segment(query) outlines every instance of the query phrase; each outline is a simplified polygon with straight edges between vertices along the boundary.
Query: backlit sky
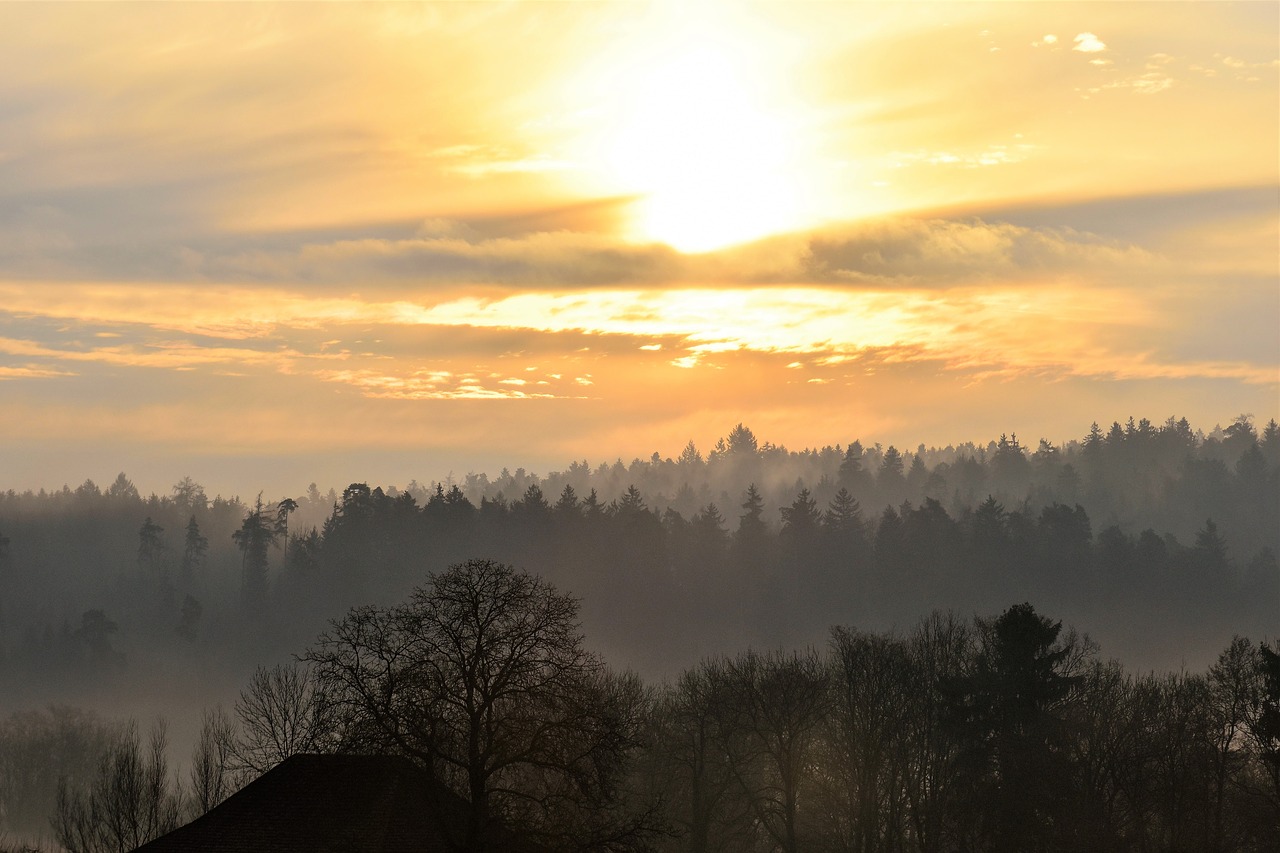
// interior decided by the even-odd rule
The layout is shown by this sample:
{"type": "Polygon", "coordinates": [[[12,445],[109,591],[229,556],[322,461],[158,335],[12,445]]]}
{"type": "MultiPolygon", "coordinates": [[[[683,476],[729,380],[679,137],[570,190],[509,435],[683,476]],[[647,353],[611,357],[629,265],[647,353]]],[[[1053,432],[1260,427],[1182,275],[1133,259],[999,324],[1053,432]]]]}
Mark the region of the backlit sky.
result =
{"type": "Polygon", "coordinates": [[[1027,442],[1080,438],[1092,420],[1184,416],[1206,430],[1241,413],[1280,417],[1280,4],[942,4],[0,4],[0,489],[110,481],[124,469],[146,493],[190,474],[212,492],[288,494],[360,480],[392,485],[519,465],[544,473],[574,460],[677,454],[689,438],[706,451],[738,421],[792,449],[857,439],[909,447],[1018,434],[1027,442]]]}

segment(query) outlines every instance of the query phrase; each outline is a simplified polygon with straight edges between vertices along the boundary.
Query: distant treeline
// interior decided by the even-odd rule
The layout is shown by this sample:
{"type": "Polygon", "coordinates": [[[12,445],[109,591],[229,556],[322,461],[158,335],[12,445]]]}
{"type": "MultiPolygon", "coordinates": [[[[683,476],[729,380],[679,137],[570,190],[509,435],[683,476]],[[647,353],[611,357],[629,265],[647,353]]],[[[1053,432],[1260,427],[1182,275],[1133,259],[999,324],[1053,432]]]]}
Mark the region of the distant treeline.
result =
{"type": "Polygon", "coordinates": [[[519,565],[584,599],[588,638],[614,660],[650,674],[668,673],[706,654],[753,645],[771,647],[819,642],[831,623],[886,629],[938,608],[990,613],[1011,599],[1032,601],[1094,630],[1119,657],[1143,667],[1175,668],[1186,658],[1205,660],[1234,632],[1273,636],[1280,627],[1280,430],[1272,420],[1260,434],[1244,416],[1205,437],[1184,420],[1094,427],[1077,443],[1028,451],[1012,436],[988,444],[904,454],[858,443],[797,452],[763,443],[740,424],[705,457],[690,443],[679,456],[590,467],[585,461],[540,479],[524,472],[386,490],[362,484],[272,502],[208,499],[201,486],[185,478],[167,495],[142,497],[123,473],[106,491],[91,482],[53,492],[0,493],[0,667],[11,695],[39,698],[48,684],[108,684],[125,666],[188,658],[228,672],[295,648],[353,603],[396,601],[428,572],[479,554],[519,565]]]}

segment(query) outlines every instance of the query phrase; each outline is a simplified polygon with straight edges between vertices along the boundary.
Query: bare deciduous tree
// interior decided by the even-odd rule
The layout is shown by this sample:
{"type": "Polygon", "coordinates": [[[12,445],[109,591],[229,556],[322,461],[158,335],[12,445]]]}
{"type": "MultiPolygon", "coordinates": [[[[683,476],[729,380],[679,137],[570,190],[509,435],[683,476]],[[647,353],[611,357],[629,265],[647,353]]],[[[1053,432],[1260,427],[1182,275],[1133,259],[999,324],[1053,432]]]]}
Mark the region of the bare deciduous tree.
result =
{"type": "Polygon", "coordinates": [[[828,790],[828,835],[844,849],[861,852],[879,850],[881,836],[902,836],[906,827],[907,728],[903,725],[900,711],[911,703],[911,663],[908,644],[898,637],[835,627],[831,642],[831,708],[824,727],[826,756],[829,768],[823,779],[828,790]]]}
{"type": "Polygon", "coordinates": [[[976,637],[971,625],[954,614],[935,612],[919,623],[909,639],[913,668],[912,692],[916,698],[900,712],[909,750],[908,771],[905,781],[912,829],[924,853],[934,853],[957,846],[954,819],[958,810],[954,780],[954,766],[959,744],[950,729],[943,725],[945,703],[938,689],[940,684],[962,677],[970,672],[976,649],[976,637]]]}
{"type": "Polygon", "coordinates": [[[727,733],[721,726],[732,717],[727,706],[733,701],[724,662],[711,659],[684,673],[675,685],[666,690],[656,710],[654,764],[671,820],[683,838],[684,848],[693,853],[734,853],[750,848],[752,817],[749,803],[734,778],[724,743],[727,733]]]}
{"type": "Polygon", "coordinates": [[[802,846],[801,801],[820,726],[828,709],[827,673],[816,651],[787,655],[780,652],[763,655],[748,651],[727,664],[733,699],[724,709],[728,716],[721,724],[729,735],[725,740],[732,772],[748,799],[758,824],[784,853],[796,853],[802,846]]]}
{"type": "Polygon", "coordinates": [[[85,788],[74,787],[64,779],[60,782],[52,824],[56,839],[71,853],[125,853],[176,828],[180,817],[181,793],[174,789],[168,768],[166,727],[162,720],[152,726],[145,750],[135,723],[131,722],[102,756],[96,774],[85,788]]]}
{"type": "Polygon", "coordinates": [[[294,754],[332,752],[337,744],[339,729],[334,707],[309,668],[295,664],[257,668],[234,707],[242,729],[232,751],[232,763],[237,771],[260,775],[294,754]]]}
{"type": "Polygon", "coordinates": [[[9,832],[19,837],[47,833],[49,814],[53,805],[60,778],[87,779],[95,772],[99,756],[118,733],[117,727],[88,712],[64,706],[52,706],[45,710],[16,713],[0,722],[0,837],[9,832]]]}
{"type": "Polygon", "coordinates": [[[426,766],[471,801],[470,819],[460,846],[467,851],[481,851],[493,817],[514,818],[530,831],[575,834],[573,845],[615,846],[644,831],[643,822],[615,813],[609,822],[571,826],[572,803],[588,802],[577,814],[610,815],[623,761],[635,743],[641,693],[637,680],[609,676],[600,658],[585,650],[577,620],[578,602],[537,577],[488,560],[472,560],[434,576],[403,605],[392,609],[356,608],[334,626],[303,659],[315,665],[320,684],[341,708],[349,743],[398,751],[426,766]]]}
{"type": "Polygon", "coordinates": [[[234,754],[236,744],[234,724],[220,706],[211,711],[206,710],[203,715],[200,735],[192,756],[190,772],[192,808],[196,817],[210,811],[238,788],[239,777],[243,775],[236,772],[234,754]]]}

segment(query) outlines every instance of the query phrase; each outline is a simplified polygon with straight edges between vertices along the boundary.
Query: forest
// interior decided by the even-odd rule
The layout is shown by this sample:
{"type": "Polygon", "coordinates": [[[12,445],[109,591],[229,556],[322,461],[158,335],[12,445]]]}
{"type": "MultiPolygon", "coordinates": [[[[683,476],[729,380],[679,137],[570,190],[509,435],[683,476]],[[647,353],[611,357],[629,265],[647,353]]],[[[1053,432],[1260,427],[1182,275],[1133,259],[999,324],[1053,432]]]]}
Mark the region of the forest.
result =
{"type": "MultiPolygon", "coordinates": [[[[583,671],[574,689],[606,726],[590,773],[567,767],[564,778],[510,771],[586,821],[496,798],[491,809],[534,827],[572,827],[551,849],[774,850],[1269,850],[1280,840],[1280,770],[1275,641],[1280,618],[1280,427],[1243,416],[1206,434],[1175,418],[1090,427],[1078,441],[1028,448],[1016,438],[910,451],[859,442],[791,452],[737,425],[705,455],[691,442],[677,455],[593,465],[584,460],[541,477],[520,469],[376,487],[365,483],[268,500],[213,497],[186,477],[164,495],[142,496],[124,473],[104,489],[91,481],[54,491],[0,493],[0,696],[0,829],[17,839],[55,836],[68,850],[131,849],[143,838],[110,841],[73,831],[116,764],[152,774],[148,825],[155,831],[202,811],[284,754],[261,739],[263,708],[290,697],[317,726],[290,750],[391,749],[432,765],[443,761],[440,744],[389,741],[361,722],[360,702],[336,689],[346,625],[432,604],[431,587],[477,566],[499,566],[561,608],[561,639],[583,671]]],[[[475,803],[482,792],[463,773],[454,782],[475,803]]]]}

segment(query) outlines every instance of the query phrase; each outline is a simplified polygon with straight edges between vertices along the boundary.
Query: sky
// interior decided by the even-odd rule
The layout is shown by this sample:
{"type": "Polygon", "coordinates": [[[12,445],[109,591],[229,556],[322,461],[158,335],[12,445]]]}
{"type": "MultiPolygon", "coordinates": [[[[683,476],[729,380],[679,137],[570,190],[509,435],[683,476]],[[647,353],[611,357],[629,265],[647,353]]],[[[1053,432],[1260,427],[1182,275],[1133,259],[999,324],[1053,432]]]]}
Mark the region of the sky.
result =
{"type": "Polygon", "coordinates": [[[0,4],[0,489],[55,488],[127,473],[146,494],[191,475],[211,493],[284,495],[360,481],[396,486],[518,465],[544,474],[575,461],[677,455],[689,439],[705,451],[739,422],[789,449],[848,442],[944,445],[1016,432],[1027,443],[1080,439],[1093,421],[1184,416],[1206,431],[1243,413],[1280,418],[1280,5],[1275,3],[699,4],[0,4]]]}

